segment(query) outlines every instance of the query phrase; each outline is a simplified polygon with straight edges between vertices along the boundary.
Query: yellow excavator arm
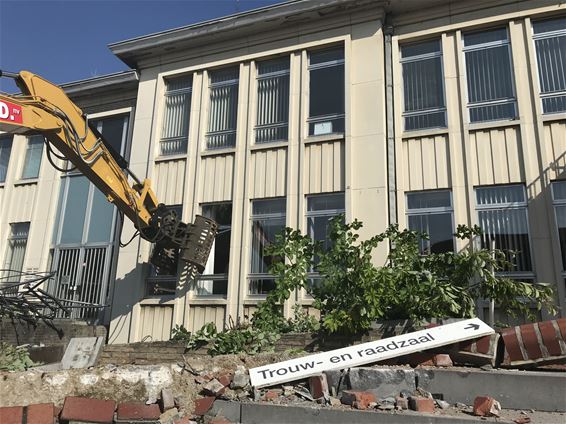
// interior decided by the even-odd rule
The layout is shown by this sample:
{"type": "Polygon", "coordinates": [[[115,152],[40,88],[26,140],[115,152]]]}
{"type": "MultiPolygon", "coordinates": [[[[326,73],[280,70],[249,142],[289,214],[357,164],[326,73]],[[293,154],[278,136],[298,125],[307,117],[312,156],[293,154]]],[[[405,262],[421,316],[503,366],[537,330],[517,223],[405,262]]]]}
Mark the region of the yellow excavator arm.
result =
{"type": "Polygon", "coordinates": [[[174,273],[177,256],[197,268],[199,272],[203,271],[218,228],[214,221],[197,215],[194,225],[181,222],[174,211],[159,203],[151,187],[150,179],[139,180],[128,168],[126,161],[120,157],[95,129],[90,129],[86,115],[70,100],[61,88],[28,71],[22,71],[16,74],[0,71],[0,76],[13,78],[21,91],[22,95],[11,95],[0,93],[0,131],[27,135],[40,134],[44,136],[48,153],[69,161],[83,174],[126,216],[133,222],[141,237],[156,244],[153,250],[151,262],[165,272],[174,273]],[[58,156],[53,151],[53,147],[63,156],[58,156]],[[128,176],[135,182],[130,184],[128,176]]]}

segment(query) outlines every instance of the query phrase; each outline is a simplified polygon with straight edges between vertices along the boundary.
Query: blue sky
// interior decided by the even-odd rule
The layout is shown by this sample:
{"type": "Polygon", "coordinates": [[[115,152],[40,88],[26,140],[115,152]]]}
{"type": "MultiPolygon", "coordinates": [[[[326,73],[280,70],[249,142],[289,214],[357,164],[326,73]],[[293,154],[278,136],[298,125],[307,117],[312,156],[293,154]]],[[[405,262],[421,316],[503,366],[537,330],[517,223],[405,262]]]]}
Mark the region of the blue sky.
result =
{"type": "MultiPolygon", "coordinates": [[[[0,69],[13,72],[28,70],[40,75],[53,82],[58,84],[125,70],[127,66],[114,56],[106,46],[111,43],[244,11],[283,2],[283,0],[53,0],[0,0],[0,69]]],[[[14,92],[16,88],[10,80],[2,78],[0,82],[0,91],[14,92]]]]}

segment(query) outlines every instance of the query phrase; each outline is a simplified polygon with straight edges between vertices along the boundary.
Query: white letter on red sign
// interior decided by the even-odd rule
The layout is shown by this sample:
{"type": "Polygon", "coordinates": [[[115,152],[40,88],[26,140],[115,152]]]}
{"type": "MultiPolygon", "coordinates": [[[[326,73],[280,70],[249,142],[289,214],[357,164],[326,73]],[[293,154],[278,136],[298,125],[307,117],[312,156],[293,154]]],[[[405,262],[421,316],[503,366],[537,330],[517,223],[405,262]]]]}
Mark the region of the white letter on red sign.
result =
{"type": "Polygon", "coordinates": [[[8,118],[9,114],[9,109],[7,105],[5,103],[1,102],[0,103],[0,119],[4,119],[8,118]]]}

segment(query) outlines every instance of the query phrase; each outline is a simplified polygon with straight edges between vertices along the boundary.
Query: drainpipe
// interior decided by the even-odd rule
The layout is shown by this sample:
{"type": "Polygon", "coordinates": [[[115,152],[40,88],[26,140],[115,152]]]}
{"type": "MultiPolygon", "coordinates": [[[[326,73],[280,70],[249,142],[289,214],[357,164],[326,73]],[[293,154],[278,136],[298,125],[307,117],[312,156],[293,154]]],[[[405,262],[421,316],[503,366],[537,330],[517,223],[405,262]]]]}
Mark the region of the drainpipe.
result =
{"type": "Polygon", "coordinates": [[[389,207],[388,216],[390,225],[397,223],[397,213],[396,178],[395,155],[395,128],[394,109],[393,86],[392,40],[393,31],[393,27],[389,22],[386,15],[383,26],[384,40],[385,66],[386,102],[385,101],[386,112],[386,125],[387,147],[387,163],[388,203],[389,207]]]}

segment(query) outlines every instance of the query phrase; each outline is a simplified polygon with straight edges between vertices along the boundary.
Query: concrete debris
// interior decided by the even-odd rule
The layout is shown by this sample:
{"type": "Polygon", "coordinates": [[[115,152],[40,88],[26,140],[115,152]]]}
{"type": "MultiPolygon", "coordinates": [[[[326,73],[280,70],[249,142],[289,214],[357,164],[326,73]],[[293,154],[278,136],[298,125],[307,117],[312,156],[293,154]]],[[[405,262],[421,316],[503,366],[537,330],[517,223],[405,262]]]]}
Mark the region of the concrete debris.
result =
{"type": "Polygon", "coordinates": [[[173,408],[166,411],[160,415],[159,419],[159,423],[162,424],[173,424],[177,419],[181,418],[177,409],[178,408],[173,408]]]}
{"type": "Polygon", "coordinates": [[[245,367],[239,365],[235,372],[231,383],[230,386],[233,389],[243,389],[250,384],[249,375],[245,367]]]}
{"type": "Polygon", "coordinates": [[[218,396],[224,393],[225,389],[225,386],[216,379],[212,379],[207,383],[203,386],[203,391],[207,394],[213,396],[218,396]]]}
{"type": "Polygon", "coordinates": [[[162,411],[164,412],[175,407],[175,402],[174,398],[173,393],[170,389],[166,388],[165,388],[161,390],[160,406],[162,411]]]}
{"type": "Polygon", "coordinates": [[[104,337],[82,337],[80,338],[72,338],[67,347],[61,361],[61,365],[62,369],[83,368],[88,368],[94,366],[102,347],[104,344],[104,337]]]}
{"type": "Polygon", "coordinates": [[[435,401],[437,406],[442,409],[447,409],[450,407],[450,403],[447,402],[443,400],[437,399],[435,401]]]}

